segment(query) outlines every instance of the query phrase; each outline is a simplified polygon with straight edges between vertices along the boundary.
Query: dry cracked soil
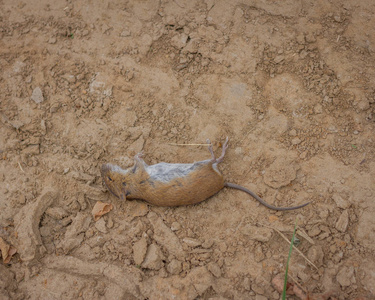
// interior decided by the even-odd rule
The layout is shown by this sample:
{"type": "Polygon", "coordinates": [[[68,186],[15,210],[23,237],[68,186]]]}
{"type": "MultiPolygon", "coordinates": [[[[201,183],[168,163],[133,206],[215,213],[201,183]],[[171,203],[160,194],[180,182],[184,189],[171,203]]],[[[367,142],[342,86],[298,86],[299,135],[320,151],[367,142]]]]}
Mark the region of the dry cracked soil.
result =
{"type": "Polygon", "coordinates": [[[289,268],[290,299],[375,299],[375,293],[375,15],[375,1],[251,0],[192,0],[34,1],[0,0],[0,233],[3,253],[0,268],[0,299],[280,299],[280,277],[285,271],[290,239],[297,219],[297,237],[289,268]],[[312,201],[308,207],[290,212],[277,212],[267,209],[242,191],[225,189],[201,204],[172,208],[151,206],[141,201],[121,201],[107,191],[100,176],[100,165],[109,161],[125,168],[130,166],[134,155],[143,150],[146,162],[189,163],[211,157],[205,146],[175,144],[204,144],[209,137],[217,154],[227,135],[230,140],[227,155],[220,168],[226,180],[249,188],[272,205],[290,206],[312,201]],[[90,212],[97,201],[111,203],[114,209],[95,222],[90,212]],[[9,246],[18,252],[7,259],[9,246]]]}

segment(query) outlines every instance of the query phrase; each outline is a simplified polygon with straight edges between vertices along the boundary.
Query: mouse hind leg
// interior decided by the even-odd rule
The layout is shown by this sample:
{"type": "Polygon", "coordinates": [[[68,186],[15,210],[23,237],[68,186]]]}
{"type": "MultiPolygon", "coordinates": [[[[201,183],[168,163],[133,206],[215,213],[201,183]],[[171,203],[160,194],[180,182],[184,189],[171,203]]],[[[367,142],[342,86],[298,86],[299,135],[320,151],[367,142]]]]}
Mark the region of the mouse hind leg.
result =
{"type": "Polygon", "coordinates": [[[225,142],[222,147],[222,153],[220,157],[216,160],[217,163],[221,163],[223,161],[226,151],[228,147],[228,141],[229,141],[228,137],[227,137],[225,142]]]}
{"type": "Polygon", "coordinates": [[[148,166],[142,158],[144,154],[142,150],[141,152],[140,152],[134,156],[134,165],[132,169],[133,174],[134,173],[138,170],[143,170],[148,166]]]}
{"type": "Polygon", "coordinates": [[[211,155],[211,162],[214,163],[216,162],[216,158],[214,153],[212,144],[210,140],[208,139],[205,141],[209,144],[208,149],[211,155]]]}
{"type": "Polygon", "coordinates": [[[227,137],[225,142],[222,147],[222,153],[220,157],[216,159],[214,154],[212,144],[208,138],[207,140],[207,144],[208,142],[209,146],[208,148],[211,154],[212,159],[210,160],[214,163],[221,163],[223,161],[226,151],[228,147],[228,137],[227,137]]]}

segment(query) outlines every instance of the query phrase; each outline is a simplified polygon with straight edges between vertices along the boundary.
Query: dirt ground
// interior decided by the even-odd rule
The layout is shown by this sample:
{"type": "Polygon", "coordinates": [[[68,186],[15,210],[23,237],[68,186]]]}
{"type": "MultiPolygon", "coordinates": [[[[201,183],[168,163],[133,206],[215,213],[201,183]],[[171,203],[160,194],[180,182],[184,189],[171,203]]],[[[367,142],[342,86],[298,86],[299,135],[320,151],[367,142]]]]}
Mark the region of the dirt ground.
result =
{"type": "Polygon", "coordinates": [[[9,262],[0,264],[0,299],[280,299],[277,279],[284,271],[294,224],[298,218],[298,240],[290,264],[290,284],[301,291],[290,299],[342,299],[375,299],[375,293],[375,87],[375,2],[371,0],[356,1],[270,0],[216,0],[194,1],[175,0],[81,1],[20,1],[1,0],[0,5],[0,120],[0,237],[18,251],[9,262]],[[225,189],[201,204],[174,208],[153,207],[141,201],[122,201],[109,193],[103,185],[100,173],[101,163],[112,162],[124,168],[131,166],[133,156],[143,149],[146,162],[188,163],[209,158],[206,146],[179,146],[174,144],[202,144],[210,137],[217,155],[227,135],[230,141],[226,158],[220,167],[227,181],[245,186],[275,206],[292,206],[311,201],[309,206],[292,212],[277,212],[267,209],[242,191],[225,189]],[[114,209],[96,222],[90,212],[97,201],[111,203],[114,209]]]}

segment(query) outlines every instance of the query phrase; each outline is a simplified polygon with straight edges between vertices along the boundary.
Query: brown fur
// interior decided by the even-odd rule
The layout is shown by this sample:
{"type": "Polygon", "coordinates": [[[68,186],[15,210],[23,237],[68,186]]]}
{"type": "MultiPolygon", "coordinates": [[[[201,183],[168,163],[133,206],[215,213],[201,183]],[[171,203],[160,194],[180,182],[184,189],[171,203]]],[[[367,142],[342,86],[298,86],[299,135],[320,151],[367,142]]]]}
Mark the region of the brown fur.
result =
{"type": "Polygon", "coordinates": [[[106,185],[111,192],[118,197],[129,199],[141,199],[146,201],[151,204],[158,206],[175,206],[195,204],[203,201],[220,191],[224,186],[224,180],[221,174],[214,170],[211,163],[201,165],[195,170],[186,176],[175,179],[167,183],[156,181],[152,181],[147,173],[142,167],[138,167],[134,173],[130,171],[126,174],[122,174],[109,168],[107,170],[104,165],[102,171],[102,176],[106,185]],[[112,180],[108,180],[108,175],[112,180]],[[125,187],[122,183],[126,183],[125,187]]]}
{"type": "MultiPolygon", "coordinates": [[[[270,209],[278,211],[287,211],[302,208],[310,203],[306,203],[298,206],[288,207],[276,207],[267,203],[256,194],[244,187],[232,183],[224,182],[223,177],[217,169],[217,164],[223,160],[227,147],[228,137],[222,148],[222,153],[220,157],[216,159],[213,152],[212,145],[208,146],[211,154],[211,160],[201,161],[190,165],[191,168],[188,174],[185,169],[180,169],[178,173],[180,177],[173,179],[165,183],[163,178],[173,178],[175,170],[168,170],[170,177],[156,176],[153,174],[154,178],[161,178],[159,181],[151,178],[146,170],[147,166],[144,161],[140,158],[141,154],[135,156],[135,162],[134,166],[125,172],[116,166],[106,164],[102,166],[101,172],[103,180],[110,192],[123,200],[128,199],[141,199],[146,201],[151,204],[158,206],[175,206],[195,204],[203,201],[220,191],[224,186],[237,189],[247,193],[253,197],[263,205],[270,209]]],[[[164,175],[165,170],[154,171],[160,166],[155,165],[152,172],[161,172],[157,175],[164,175]]]]}

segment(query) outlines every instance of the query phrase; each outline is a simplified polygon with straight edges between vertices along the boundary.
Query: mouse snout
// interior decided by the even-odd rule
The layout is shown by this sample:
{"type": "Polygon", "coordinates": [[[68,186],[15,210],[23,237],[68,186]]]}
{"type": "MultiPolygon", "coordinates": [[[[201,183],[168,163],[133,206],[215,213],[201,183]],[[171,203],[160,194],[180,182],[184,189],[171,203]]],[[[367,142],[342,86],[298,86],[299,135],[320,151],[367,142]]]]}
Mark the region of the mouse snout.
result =
{"type": "Polygon", "coordinates": [[[108,164],[103,164],[101,168],[101,174],[102,176],[106,174],[110,169],[110,165],[108,164]]]}
{"type": "Polygon", "coordinates": [[[107,163],[105,164],[103,164],[101,168],[101,173],[102,177],[104,177],[110,173],[111,172],[115,170],[113,169],[117,166],[107,163]]]}

